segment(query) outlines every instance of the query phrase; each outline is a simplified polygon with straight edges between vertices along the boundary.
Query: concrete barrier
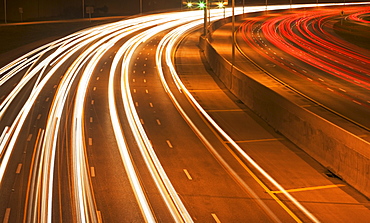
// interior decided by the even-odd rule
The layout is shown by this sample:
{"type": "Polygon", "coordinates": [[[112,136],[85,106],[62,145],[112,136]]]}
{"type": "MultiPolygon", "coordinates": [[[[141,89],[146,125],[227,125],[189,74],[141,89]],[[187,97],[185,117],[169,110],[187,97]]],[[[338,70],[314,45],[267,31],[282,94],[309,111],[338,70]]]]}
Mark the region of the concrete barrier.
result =
{"type": "MultiPolygon", "coordinates": [[[[237,96],[240,100],[261,117],[270,125],[294,143],[333,173],[362,193],[368,198],[370,198],[370,143],[330,122],[310,111],[294,103],[278,93],[255,80],[242,71],[231,66],[230,62],[218,54],[210,42],[208,38],[201,37],[199,44],[204,53],[207,60],[213,70],[220,79],[231,92],[237,96]]],[[[212,24],[209,36],[211,38],[213,30],[229,21],[227,20],[212,24]]]]}

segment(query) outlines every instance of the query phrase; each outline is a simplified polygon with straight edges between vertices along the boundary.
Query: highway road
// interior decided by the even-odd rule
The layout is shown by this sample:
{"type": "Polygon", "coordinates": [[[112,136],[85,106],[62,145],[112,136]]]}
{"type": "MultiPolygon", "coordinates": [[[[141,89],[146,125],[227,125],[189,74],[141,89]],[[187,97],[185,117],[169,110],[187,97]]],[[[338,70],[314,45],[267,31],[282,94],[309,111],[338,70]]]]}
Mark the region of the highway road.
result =
{"type": "Polygon", "coordinates": [[[365,20],[358,17],[365,17],[369,15],[369,7],[363,6],[354,7],[326,8],[316,8],[309,10],[298,10],[285,13],[271,13],[249,19],[241,24],[238,36],[238,42],[242,52],[277,79],[326,108],[368,130],[370,129],[370,121],[368,117],[370,106],[369,88],[370,62],[370,51],[356,45],[356,33],[352,33],[353,41],[347,41],[338,35],[335,30],[340,28],[340,22],[363,24],[365,31],[368,24],[365,20]]]}
{"type": "MultiPolygon", "coordinates": [[[[234,126],[246,118],[246,108],[236,110],[241,120],[235,120],[235,110],[223,117],[223,109],[206,112],[181,80],[176,71],[186,69],[205,78],[208,74],[197,65],[201,64],[199,57],[194,63],[174,63],[175,50],[184,36],[201,28],[203,17],[203,11],[188,11],[184,12],[145,15],[80,31],[34,50],[1,68],[0,73],[0,130],[0,219],[5,222],[238,222],[242,220],[266,222],[293,222],[350,219],[349,213],[355,213],[365,220],[370,217],[364,198],[339,179],[329,179],[322,173],[325,169],[304,155],[297,155],[298,149],[288,142],[281,143],[280,137],[254,116],[253,127],[266,135],[234,126]],[[274,145],[245,146],[243,142],[234,140],[248,132],[256,138],[271,137],[274,145]],[[282,158],[267,160],[257,151],[263,148],[277,148],[284,153],[284,165],[278,165],[282,158]],[[293,163],[300,163],[302,171],[311,177],[296,179],[300,174],[294,168],[284,170],[293,163]],[[300,191],[315,191],[307,194],[295,196],[284,187],[296,188],[300,191]],[[222,117],[220,125],[210,116],[212,112],[222,117]],[[247,152],[249,147],[256,149],[253,159],[247,152]],[[317,196],[316,201],[306,200],[313,195],[317,196]]],[[[222,96],[223,100],[207,102],[220,107],[227,105],[236,108],[228,97],[222,96]]],[[[187,82],[201,86],[217,86],[208,77],[206,82],[195,80],[187,82]]],[[[223,17],[223,10],[216,10],[212,13],[212,19],[216,20],[223,17]]],[[[265,7],[257,7],[250,10],[260,10],[265,7]]],[[[196,39],[201,34],[195,32],[196,39]]],[[[277,154],[272,151],[269,156],[277,154]]]]}

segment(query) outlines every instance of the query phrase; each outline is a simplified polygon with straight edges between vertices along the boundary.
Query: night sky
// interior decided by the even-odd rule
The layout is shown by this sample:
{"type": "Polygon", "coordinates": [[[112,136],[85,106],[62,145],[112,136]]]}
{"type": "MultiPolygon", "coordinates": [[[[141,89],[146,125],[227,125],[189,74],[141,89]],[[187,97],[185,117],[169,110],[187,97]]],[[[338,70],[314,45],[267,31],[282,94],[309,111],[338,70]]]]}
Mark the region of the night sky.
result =
{"type": "MultiPolygon", "coordinates": [[[[21,20],[21,16],[19,8],[21,7],[23,10],[22,16],[24,21],[28,21],[54,19],[61,19],[82,18],[82,0],[0,0],[0,22],[4,22],[4,1],[7,1],[7,18],[8,22],[17,22],[21,20]]],[[[86,6],[94,6],[94,12],[93,16],[130,15],[139,14],[139,4],[140,0],[84,0],[86,6]]],[[[176,10],[180,9],[181,4],[183,0],[142,0],[143,4],[143,12],[156,11],[161,10],[172,9],[176,10]]],[[[245,0],[245,5],[257,4],[261,5],[265,4],[265,0],[245,0]]],[[[289,4],[290,0],[268,0],[269,4],[289,4]]],[[[316,3],[316,0],[292,0],[293,3],[316,3]]],[[[349,0],[334,0],[330,1],[326,0],[319,0],[319,2],[344,2],[349,0]]],[[[243,0],[235,0],[236,5],[240,5],[243,0]]]]}

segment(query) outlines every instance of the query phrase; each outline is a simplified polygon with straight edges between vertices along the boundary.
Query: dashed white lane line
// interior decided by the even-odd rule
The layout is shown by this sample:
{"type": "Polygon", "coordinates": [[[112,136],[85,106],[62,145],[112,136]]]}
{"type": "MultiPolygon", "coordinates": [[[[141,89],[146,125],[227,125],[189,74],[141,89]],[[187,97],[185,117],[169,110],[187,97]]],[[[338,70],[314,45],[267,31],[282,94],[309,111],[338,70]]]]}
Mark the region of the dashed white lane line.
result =
{"type": "Polygon", "coordinates": [[[160,125],[161,125],[161,123],[159,119],[156,119],[157,124],[160,125]]]}
{"type": "Polygon", "coordinates": [[[211,213],[212,216],[216,223],[221,223],[220,219],[218,217],[215,213],[211,213]]]}
{"type": "Polygon", "coordinates": [[[95,177],[96,176],[95,173],[95,168],[94,167],[90,167],[90,173],[91,177],[95,177]]]}
{"type": "Polygon", "coordinates": [[[184,172],[188,179],[191,180],[193,179],[187,169],[183,169],[184,172]]]}
{"type": "Polygon", "coordinates": [[[169,140],[166,140],[167,145],[171,148],[173,148],[173,146],[169,140]]]}
{"type": "Polygon", "coordinates": [[[16,174],[19,174],[21,171],[22,167],[22,163],[19,163],[16,170],[16,174]]]}
{"type": "Polygon", "coordinates": [[[10,214],[11,208],[6,208],[6,210],[4,216],[3,223],[8,223],[9,221],[10,214]]]}

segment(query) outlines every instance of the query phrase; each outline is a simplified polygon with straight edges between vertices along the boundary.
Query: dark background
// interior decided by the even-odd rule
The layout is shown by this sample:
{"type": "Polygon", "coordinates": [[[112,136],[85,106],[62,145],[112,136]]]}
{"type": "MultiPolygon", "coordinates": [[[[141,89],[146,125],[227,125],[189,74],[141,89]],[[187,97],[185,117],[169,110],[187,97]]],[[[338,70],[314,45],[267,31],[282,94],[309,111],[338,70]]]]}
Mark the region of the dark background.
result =
{"type": "MultiPolygon", "coordinates": [[[[54,19],[61,19],[82,18],[82,0],[0,0],[0,23],[4,23],[4,1],[6,1],[7,7],[7,22],[17,22],[21,21],[20,6],[23,10],[22,17],[22,21],[32,21],[54,19]]],[[[123,15],[132,15],[140,13],[140,0],[84,0],[86,6],[93,6],[94,10],[93,17],[123,15]]],[[[184,0],[142,0],[143,13],[148,12],[166,10],[171,9],[176,10],[180,10],[184,0]]],[[[265,0],[245,0],[245,5],[265,5],[265,0]]],[[[268,0],[268,4],[289,4],[290,0],[268,0]]],[[[316,3],[316,0],[292,0],[293,3],[316,3]]],[[[339,0],[325,1],[319,0],[319,2],[343,2],[346,0],[339,0]]],[[[235,0],[236,5],[242,5],[243,0],[235,0]]],[[[88,15],[85,10],[85,17],[88,17],[88,15]]],[[[229,0],[229,4],[231,4],[231,0],[229,0]]]]}

